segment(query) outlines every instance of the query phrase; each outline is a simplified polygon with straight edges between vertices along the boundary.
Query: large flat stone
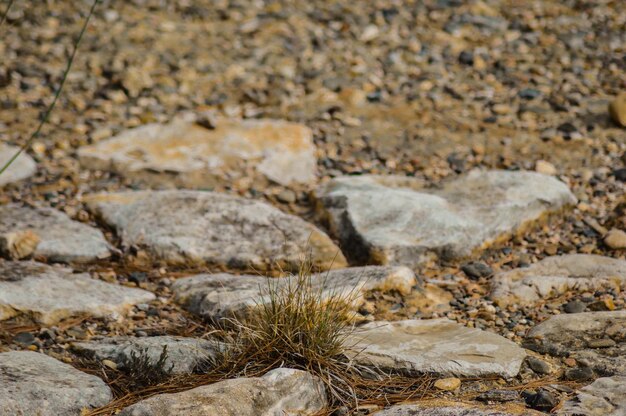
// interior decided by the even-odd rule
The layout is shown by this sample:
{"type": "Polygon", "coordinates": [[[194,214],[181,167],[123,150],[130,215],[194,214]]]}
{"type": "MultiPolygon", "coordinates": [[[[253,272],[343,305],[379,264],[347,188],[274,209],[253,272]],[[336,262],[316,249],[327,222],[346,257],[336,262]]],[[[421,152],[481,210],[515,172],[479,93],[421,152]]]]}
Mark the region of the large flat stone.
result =
{"type": "MultiPolygon", "coordinates": [[[[176,301],[191,312],[212,320],[243,315],[249,309],[269,301],[268,296],[268,278],[256,275],[234,275],[224,273],[218,274],[199,275],[178,279],[172,286],[176,301]]],[[[418,281],[410,269],[403,267],[377,266],[364,267],[339,269],[311,276],[311,288],[316,291],[320,289],[324,297],[342,296],[358,304],[364,292],[375,289],[386,290],[397,290],[407,295],[418,281]]],[[[282,286],[293,285],[298,276],[272,279],[272,288],[278,289],[282,286]]]]}
{"type": "Polygon", "coordinates": [[[92,195],[84,198],[88,208],[117,230],[125,246],[143,246],[152,256],[172,264],[207,263],[227,266],[231,268],[265,270],[276,268],[291,270],[298,268],[305,253],[310,253],[313,266],[323,269],[345,267],[346,261],[339,249],[326,234],[314,226],[295,216],[286,214],[263,202],[212,192],[190,191],[142,191],[92,195]]]}
{"type": "Polygon", "coordinates": [[[404,177],[364,176],[337,178],[320,187],[315,193],[320,214],[326,219],[332,232],[340,240],[347,255],[359,262],[416,266],[429,259],[440,257],[448,259],[465,257],[524,228],[528,224],[577,200],[566,185],[553,177],[532,172],[492,171],[475,171],[443,184],[439,189],[421,189],[421,182],[404,177]]]}
{"type": "Polygon", "coordinates": [[[323,383],[315,377],[303,371],[283,368],[274,370],[259,378],[242,378],[232,379],[178,393],[157,395],[130,406],[121,412],[119,416],[169,416],[174,415],[197,416],[253,416],[316,415],[327,405],[327,401],[323,383]]]}
{"type": "Polygon", "coordinates": [[[119,368],[123,368],[123,363],[130,360],[133,355],[138,356],[145,353],[151,363],[157,363],[166,346],[167,356],[164,367],[171,370],[172,374],[190,374],[202,367],[211,364],[216,357],[221,345],[216,341],[211,341],[203,339],[168,336],[156,336],[154,337],[116,337],[84,342],[73,343],[71,347],[74,351],[91,359],[104,360],[111,360],[117,364],[119,368]]]}
{"type": "Polygon", "coordinates": [[[611,288],[619,289],[626,287],[626,261],[596,255],[576,254],[549,257],[526,268],[521,268],[498,274],[493,279],[492,299],[503,307],[509,304],[528,305],[547,298],[556,297],[576,291],[580,292],[611,288]]]}
{"type": "Polygon", "coordinates": [[[87,410],[105,405],[112,400],[112,395],[108,386],[99,378],[82,372],[69,365],[42,354],[28,351],[13,351],[0,354],[0,415],[5,416],[21,415],[52,416],[81,416],[83,408],[87,410]]]}
{"type": "Polygon", "coordinates": [[[50,261],[61,262],[87,262],[108,257],[110,256],[110,247],[100,230],[70,219],[66,214],[54,209],[43,207],[30,207],[17,204],[0,205],[0,236],[4,236],[6,240],[10,240],[11,236],[30,231],[38,237],[39,241],[33,254],[37,257],[43,257],[50,261]]]}
{"type": "Polygon", "coordinates": [[[561,416],[621,416],[626,415],[626,377],[622,376],[599,378],[589,385],[584,387],[578,391],[575,397],[565,402],[563,407],[556,413],[561,416]]]}
{"type": "Polygon", "coordinates": [[[86,273],[74,274],[71,269],[51,266],[34,262],[7,262],[0,262],[0,321],[21,314],[30,316],[36,321],[46,325],[52,325],[65,318],[83,314],[100,317],[115,313],[122,313],[134,305],[150,301],[155,298],[154,294],[146,291],[103,282],[92,278],[86,273]]]}
{"type": "MultiPolygon", "coordinates": [[[[34,175],[36,171],[36,163],[28,154],[22,153],[7,169],[7,170],[0,175],[0,186],[26,179],[34,175]]],[[[0,143],[0,169],[19,151],[18,147],[7,145],[0,143]]]]}
{"type": "Polygon", "coordinates": [[[360,364],[398,371],[404,373],[435,373],[439,375],[473,377],[498,376],[509,378],[516,376],[526,355],[525,351],[514,343],[496,334],[472,328],[468,328],[446,319],[435,319],[431,320],[409,320],[390,322],[384,321],[372,322],[357,329],[346,342],[346,346],[352,351],[349,355],[360,364]]]}
{"type": "Polygon", "coordinates": [[[220,119],[213,130],[187,121],[178,120],[166,125],[150,124],[122,132],[118,135],[91,146],[82,147],[78,152],[82,165],[90,169],[111,170],[133,179],[155,185],[166,185],[191,188],[206,188],[222,182],[248,176],[251,168],[260,176],[283,185],[312,182],[316,177],[316,150],[313,143],[311,130],[304,125],[278,120],[238,120],[220,119]]]}
{"type": "Polygon", "coordinates": [[[429,402],[424,402],[413,404],[404,404],[398,405],[373,413],[372,416],[519,416],[540,416],[545,414],[540,412],[534,411],[523,406],[514,404],[504,405],[499,405],[481,406],[440,400],[429,402]]]}
{"type": "Polygon", "coordinates": [[[576,359],[580,364],[591,368],[598,374],[602,376],[615,375],[626,375],[626,311],[614,311],[610,312],[595,312],[560,315],[554,316],[532,328],[527,334],[524,346],[537,352],[559,356],[566,356],[576,359]],[[599,340],[605,343],[603,347],[598,347],[599,340]]]}

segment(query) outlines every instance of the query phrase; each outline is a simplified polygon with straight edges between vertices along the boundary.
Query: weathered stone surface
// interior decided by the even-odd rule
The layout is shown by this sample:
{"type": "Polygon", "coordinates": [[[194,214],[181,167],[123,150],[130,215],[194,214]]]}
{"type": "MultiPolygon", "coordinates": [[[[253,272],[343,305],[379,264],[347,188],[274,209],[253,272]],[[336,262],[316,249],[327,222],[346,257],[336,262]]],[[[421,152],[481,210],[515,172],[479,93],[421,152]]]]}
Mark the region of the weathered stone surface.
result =
{"type": "Polygon", "coordinates": [[[520,405],[500,405],[479,406],[448,401],[449,402],[438,400],[437,401],[412,404],[405,404],[393,406],[387,409],[373,413],[372,416],[514,416],[518,415],[531,416],[540,416],[545,414],[543,413],[534,411],[526,408],[520,405]]]}
{"type": "Polygon", "coordinates": [[[66,214],[54,209],[43,207],[30,207],[17,204],[0,205],[0,235],[7,238],[11,235],[31,231],[39,238],[39,242],[32,254],[38,257],[43,257],[51,261],[66,262],[86,262],[110,256],[110,247],[100,230],[70,219],[66,214]]]}
{"type": "Polygon", "coordinates": [[[113,398],[108,386],[98,377],[86,374],[66,364],[40,353],[25,351],[0,352],[0,415],[4,416],[15,415],[26,415],[49,416],[70,415],[80,416],[82,409],[89,409],[105,405],[113,398]]]}
{"type": "MultiPolygon", "coordinates": [[[[268,300],[268,278],[256,275],[246,275],[238,276],[224,273],[220,274],[199,275],[179,279],[171,286],[176,300],[191,312],[210,319],[216,319],[241,315],[248,309],[259,305],[268,300]]],[[[311,285],[314,289],[323,288],[323,296],[342,296],[352,300],[357,304],[362,300],[361,295],[366,291],[375,289],[386,290],[395,289],[407,295],[417,282],[415,275],[410,269],[403,267],[379,266],[338,269],[311,276],[311,285]]],[[[297,279],[297,277],[272,279],[272,285],[289,285],[291,279],[297,279]]]]}
{"type": "Polygon", "coordinates": [[[285,185],[315,181],[316,175],[316,157],[311,130],[304,125],[278,120],[235,120],[223,119],[216,121],[215,128],[211,129],[186,121],[178,120],[166,125],[150,124],[126,131],[114,137],[91,146],[83,147],[78,152],[81,163],[89,169],[110,169],[125,176],[154,185],[166,185],[193,188],[204,188],[214,186],[217,181],[231,180],[246,176],[250,168],[272,181],[285,185]]]}
{"type": "Polygon", "coordinates": [[[35,262],[8,262],[0,262],[0,321],[19,314],[26,314],[42,324],[51,325],[65,318],[81,314],[88,314],[94,316],[105,316],[112,313],[125,311],[133,305],[153,300],[156,296],[146,291],[103,282],[92,278],[86,273],[74,274],[71,269],[51,266],[35,262]]]}
{"type": "Polygon", "coordinates": [[[345,267],[347,263],[340,250],[325,233],[298,217],[286,214],[266,203],[213,192],[189,191],[142,191],[92,195],[84,198],[90,210],[98,215],[108,224],[115,228],[126,246],[136,245],[143,247],[154,257],[173,264],[206,263],[225,265],[232,268],[266,270],[275,267],[290,270],[298,268],[305,253],[310,253],[313,266],[323,269],[345,267]]]}
{"type": "Polygon", "coordinates": [[[556,414],[563,416],[619,416],[626,415],[626,377],[622,376],[600,378],[591,384],[580,389],[577,393],[575,397],[565,402],[563,407],[556,414]]]}
{"type": "Polygon", "coordinates": [[[345,251],[357,261],[381,264],[399,264],[416,266],[431,257],[458,258],[464,257],[523,228],[527,224],[576,200],[566,185],[553,177],[534,172],[484,171],[474,170],[468,174],[443,184],[440,189],[420,189],[421,182],[409,178],[370,176],[348,177],[337,178],[322,186],[316,192],[319,210],[327,220],[332,231],[340,240],[345,251]]]}
{"type": "Polygon", "coordinates": [[[142,401],[123,410],[119,416],[166,416],[175,415],[196,416],[257,416],[314,415],[321,411],[327,404],[323,383],[315,377],[303,371],[283,368],[274,370],[259,378],[244,378],[232,379],[178,393],[157,395],[142,401]]]}
{"type": "Polygon", "coordinates": [[[391,322],[383,321],[373,322],[360,327],[347,340],[346,345],[354,352],[350,354],[357,363],[408,373],[433,373],[450,376],[478,377],[495,375],[508,378],[516,376],[526,355],[525,351],[514,343],[496,334],[476,329],[468,328],[446,319],[434,319],[432,320],[408,320],[391,322]]]}
{"type": "Polygon", "coordinates": [[[591,368],[599,375],[626,375],[626,311],[613,311],[611,312],[595,312],[561,315],[554,316],[536,326],[528,332],[524,345],[528,348],[543,353],[559,356],[568,356],[574,359],[583,366],[591,368]]]}
{"type": "Polygon", "coordinates": [[[172,374],[188,374],[203,366],[208,365],[216,358],[220,343],[203,339],[168,336],[156,336],[154,337],[120,337],[108,338],[86,342],[80,342],[72,344],[72,349],[78,353],[92,359],[113,361],[119,368],[123,368],[123,363],[131,359],[133,354],[138,356],[144,352],[153,364],[159,360],[165,346],[167,350],[167,358],[165,362],[165,369],[171,369],[172,374]]]}
{"type": "Polygon", "coordinates": [[[526,268],[521,268],[498,274],[493,278],[492,298],[500,305],[504,306],[510,304],[530,304],[547,298],[560,296],[573,291],[593,291],[603,288],[618,288],[626,286],[626,261],[596,255],[573,254],[560,256],[549,257],[526,268]]]}
{"type": "MultiPolygon", "coordinates": [[[[0,186],[19,181],[30,177],[34,175],[36,171],[36,163],[28,154],[22,153],[11,165],[7,170],[0,175],[0,186]]],[[[0,168],[4,166],[14,155],[20,149],[17,147],[11,146],[0,143],[0,168]]]]}

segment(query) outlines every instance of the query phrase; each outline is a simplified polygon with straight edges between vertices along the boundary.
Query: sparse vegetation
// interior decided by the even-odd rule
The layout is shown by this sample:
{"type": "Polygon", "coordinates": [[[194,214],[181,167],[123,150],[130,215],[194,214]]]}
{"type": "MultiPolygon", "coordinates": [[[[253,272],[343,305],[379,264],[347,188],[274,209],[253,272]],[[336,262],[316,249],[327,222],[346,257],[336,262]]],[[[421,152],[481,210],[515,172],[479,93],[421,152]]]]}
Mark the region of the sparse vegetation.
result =
{"type": "Polygon", "coordinates": [[[132,351],[129,357],[123,357],[121,361],[121,367],[133,384],[132,388],[139,389],[160,384],[171,378],[174,365],[173,363],[168,366],[167,361],[168,358],[167,345],[164,345],[161,353],[157,361],[154,361],[149,355],[146,349],[142,350],[138,353],[132,351]]]}

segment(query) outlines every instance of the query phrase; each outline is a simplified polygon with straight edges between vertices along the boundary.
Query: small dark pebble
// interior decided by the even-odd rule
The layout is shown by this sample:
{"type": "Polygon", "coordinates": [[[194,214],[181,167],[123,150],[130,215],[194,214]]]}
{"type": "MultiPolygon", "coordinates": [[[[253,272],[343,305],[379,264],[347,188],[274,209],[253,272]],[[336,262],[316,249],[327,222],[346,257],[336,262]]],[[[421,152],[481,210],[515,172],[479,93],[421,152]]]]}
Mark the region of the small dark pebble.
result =
{"type": "Polygon", "coordinates": [[[538,359],[539,358],[529,356],[528,358],[527,356],[527,362],[529,366],[535,373],[539,374],[546,375],[551,373],[551,369],[549,364],[542,360],[538,359]]]}
{"type": "Polygon", "coordinates": [[[520,98],[529,100],[534,99],[540,96],[541,94],[539,90],[528,88],[530,89],[525,89],[521,90],[518,94],[520,98]]]}
{"type": "Polygon", "coordinates": [[[557,127],[557,130],[564,133],[569,134],[573,133],[577,131],[577,128],[571,123],[567,122],[562,124],[557,127]]]}
{"type": "Polygon", "coordinates": [[[536,393],[523,391],[522,395],[524,398],[528,407],[538,410],[543,411],[550,411],[558,404],[558,400],[552,394],[545,390],[540,390],[536,393]]]}
{"type": "Polygon", "coordinates": [[[574,300],[567,303],[563,308],[566,313],[579,313],[583,312],[587,308],[586,304],[578,300],[574,300]]]}
{"type": "Polygon", "coordinates": [[[575,368],[569,369],[565,371],[564,378],[569,381],[586,381],[594,379],[594,373],[592,369],[588,367],[579,367],[575,368]]]}
{"type": "Polygon", "coordinates": [[[606,338],[602,339],[590,340],[586,345],[590,348],[608,348],[612,347],[616,345],[616,342],[609,338],[606,338]]]}
{"type": "Polygon", "coordinates": [[[466,65],[473,65],[474,63],[474,56],[472,52],[470,51],[462,51],[459,56],[459,62],[466,65]]]}
{"type": "Polygon", "coordinates": [[[128,279],[129,282],[132,282],[138,285],[142,283],[147,281],[147,274],[143,272],[133,272],[129,274],[128,279]]]}
{"type": "Polygon", "coordinates": [[[617,180],[622,182],[626,182],[626,168],[623,168],[613,171],[613,175],[616,179],[617,180]]]}
{"type": "Polygon", "coordinates": [[[473,262],[463,265],[461,268],[466,275],[470,278],[475,279],[482,277],[488,277],[493,275],[493,270],[487,265],[483,263],[479,262],[473,262]]]}
{"type": "Polygon", "coordinates": [[[34,335],[28,332],[20,332],[14,336],[12,340],[14,343],[26,346],[32,345],[35,341],[35,339],[34,335]]]}
{"type": "Polygon", "coordinates": [[[489,402],[506,402],[518,400],[520,397],[517,391],[509,390],[504,390],[494,389],[496,390],[491,390],[483,393],[476,398],[478,401],[489,402]]]}

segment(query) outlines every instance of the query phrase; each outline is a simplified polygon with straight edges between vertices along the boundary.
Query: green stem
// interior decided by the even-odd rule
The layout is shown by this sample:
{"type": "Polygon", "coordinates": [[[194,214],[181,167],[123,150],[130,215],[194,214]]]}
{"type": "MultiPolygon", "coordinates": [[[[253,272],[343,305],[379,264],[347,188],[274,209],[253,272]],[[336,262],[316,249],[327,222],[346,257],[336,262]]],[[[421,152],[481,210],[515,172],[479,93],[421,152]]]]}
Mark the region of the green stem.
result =
{"type": "Polygon", "coordinates": [[[100,0],[94,0],[93,4],[80,32],[65,70],[62,77],[60,85],[55,94],[53,101],[46,111],[36,130],[25,143],[0,170],[0,175],[5,172],[8,168],[17,158],[22,153],[28,148],[29,148],[32,142],[39,134],[43,126],[47,121],[57,102],[69,73],[78,49],[78,47],[90,20],[94,12],[96,7],[100,0]]]}

